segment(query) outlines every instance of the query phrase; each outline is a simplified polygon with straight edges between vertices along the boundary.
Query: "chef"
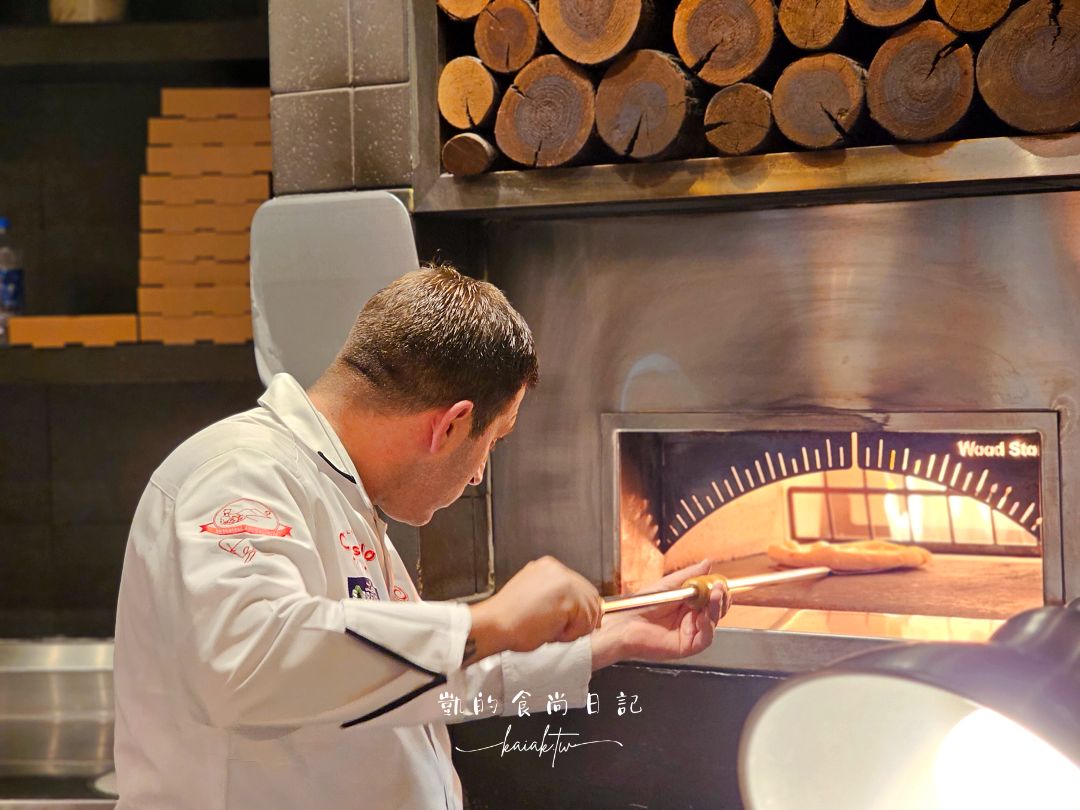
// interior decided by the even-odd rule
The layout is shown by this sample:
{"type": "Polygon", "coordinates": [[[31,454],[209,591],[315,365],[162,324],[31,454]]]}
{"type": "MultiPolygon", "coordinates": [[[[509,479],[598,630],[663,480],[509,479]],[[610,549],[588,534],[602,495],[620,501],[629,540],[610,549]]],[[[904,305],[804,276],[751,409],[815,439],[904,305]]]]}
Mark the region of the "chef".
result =
{"type": "MultiPolygon", "coordinates": [[[[411,272],[375,295],[360,313],[341,353],[307,392],[287,373],[276,376],[254,410],[220,421],[187,440],[154,472],[138,507],[127,546],[117,614],[115,650],[116,731],[115,756],[121,808],[220,810],[224,808],[462,808],[462,796],[445,723],[471,718],[475,705],[495,705],[508,715],[517,711],[523,693],[536,710],[557,690],[575,707],[585,706],[591,672],[625,657],[673,658],[697,653],[711,642],[721,594],[704,610],[672,605],[600,619],[600,597],[590,582],[549,556],[529,563],[491,597],[474,604],[423,601],[388,536],[382,514],[419,527],[482,479],[489,452],[512,431],[523,397],[539,378],[532,336],[525,322],[496,288],[441,266],[411,272]]],[[[670,575],[654,587],[670,586],[708,569],[704,563],[670,575]]]]}

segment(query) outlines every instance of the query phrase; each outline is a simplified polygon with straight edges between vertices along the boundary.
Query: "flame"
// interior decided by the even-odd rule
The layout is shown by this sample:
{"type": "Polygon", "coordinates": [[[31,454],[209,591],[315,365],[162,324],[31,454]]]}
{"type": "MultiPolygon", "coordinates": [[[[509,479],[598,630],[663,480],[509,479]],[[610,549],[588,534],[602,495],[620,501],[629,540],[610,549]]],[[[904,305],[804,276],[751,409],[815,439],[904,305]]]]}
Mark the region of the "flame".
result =
{"type": "MultiPolygon", "coordinates": [[[[924,534],[922,497],[917,495],[908,495],[907,500],[908,508],[904,509],[901,495],[894,493],[889,493],[884,496],[884,507],[889,527],[889,539],[901,541],[906,540],[920,541],[924,534]]],[[[892,475],[886,478],[886,489],[899,489],[900,485],[894,483],[892,475]]]]}
{"type": "Polygon", "coordinates": [[[620,500],[620,570],[622,590],[633,591],[663,575],[663,554],[658,547],[659,528],[652,517],[648,501],[638,496],[623,494],[620,500]]]}

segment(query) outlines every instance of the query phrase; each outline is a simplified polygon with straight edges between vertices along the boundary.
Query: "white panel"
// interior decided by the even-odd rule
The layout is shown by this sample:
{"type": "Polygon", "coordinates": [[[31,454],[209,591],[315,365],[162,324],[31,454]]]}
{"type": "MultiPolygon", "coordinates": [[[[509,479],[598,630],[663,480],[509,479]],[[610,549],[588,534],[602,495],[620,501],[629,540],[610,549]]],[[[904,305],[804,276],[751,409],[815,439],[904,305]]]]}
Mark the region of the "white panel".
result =
{"type": "Polygon", "coordinates": [[[252,224],[252,313],[257,366],[264,384],[277,372],[287,371],[306,387],[317,379],[339,351],[358,313],[370,296],[398,277],[419,267],[409,214],[400,200],[384,190],[287,196],[271,200],[259,207],[252,224]]]}

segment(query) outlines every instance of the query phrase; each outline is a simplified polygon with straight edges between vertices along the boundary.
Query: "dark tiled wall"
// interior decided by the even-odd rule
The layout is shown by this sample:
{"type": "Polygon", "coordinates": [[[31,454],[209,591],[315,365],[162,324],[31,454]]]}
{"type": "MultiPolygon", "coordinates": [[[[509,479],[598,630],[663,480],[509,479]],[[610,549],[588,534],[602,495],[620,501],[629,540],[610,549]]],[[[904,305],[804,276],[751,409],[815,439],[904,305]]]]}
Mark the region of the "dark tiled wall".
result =
{"type": "Polygon", "coordinates": [[[150,474],[172,449],[191,434],[218,419],[253,406],[262,389],[252,369],[251,379],[234,382],[80,385],[0,385],[0,637],[35,637],[51,635],[109,637],[113,631],[116,595],[130,520],[150,474]]]}
{"type": "Polygon", "coordinates": [[[0,214],[12,219],[12,240],[24,251],[27,314],[85,314],[135,311],[138,259],[138,211],[139,177],[145,166],[146,119],[158,112],[159,85],[151,84],[61,84],[5,83],[0,86],[3,125],[0,129],[0,214]]]}
{"type": "Polygon", "coordinates": [[[752,706],[783,676],[618,664],[594,675],[590,688],[600,699],[595,715],[578,709],[566,716],[539,712],[528,718],[496,718],[451,726],[455,761],[470,810],[574,808],[610,810],[630,808],[736,810],[743,806],[739,796],[736,766],[739,736],[752,706]],[[541,744],[546,729],[581,735],[568,741],[616,740],[622,744],[598,743],[560,753],[552,764],[552,756],[511,751],[500,757],[500,748],[466,753],[455,749],[475,749],[502,742],[510,725],[509,742],[541,744]],[[626,714],[618,715],[619,693],[625,694],[626,714]],[[629,705],[635,695],[640,713],[630,714],[629,705]]]}

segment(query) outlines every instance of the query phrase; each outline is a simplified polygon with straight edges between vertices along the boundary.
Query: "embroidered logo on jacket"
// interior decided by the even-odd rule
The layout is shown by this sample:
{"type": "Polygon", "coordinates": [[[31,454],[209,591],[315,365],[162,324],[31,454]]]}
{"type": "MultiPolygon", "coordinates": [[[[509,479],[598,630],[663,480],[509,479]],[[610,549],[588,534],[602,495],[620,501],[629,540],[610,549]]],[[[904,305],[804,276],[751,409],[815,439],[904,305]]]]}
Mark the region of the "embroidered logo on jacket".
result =
{"type": "Polygon", "coordinates": [[[292,527],[281,523],[272,510],[263,503],[250,499],[237,499],[218,509],[211,523],[200,525],[200,531],[222,536],[246,533],[265,536],[286,537],[291,535],[292,527]]]}
{"type": "Polygon", "coordinates": [[[399,586],[395,586],[392,591],[393,598],[399,601],[407,601],[409,598],[407,593],[399,586]]]}
{"type": "MultiPolygon", "coordinates": [[[[376,558],[376,552],[372,549],[367,548],[365,544],[353,544],[350,539],[353,533],[351,531],[339,532],[339,545],[346,551],[352,554],[356,562],[362,557],[363,561],[370,562],[376,558]]],[[[367,570],[367,566],[363,565],[364,570],[367,570]]]]}
{"type": "Polygon", "coordinates": [[[380,596],[378,591],[372,580],[366,577],[347,577],[347,585],[350,598],[357,598],[373,600],[380,600],[380,596]]]}

